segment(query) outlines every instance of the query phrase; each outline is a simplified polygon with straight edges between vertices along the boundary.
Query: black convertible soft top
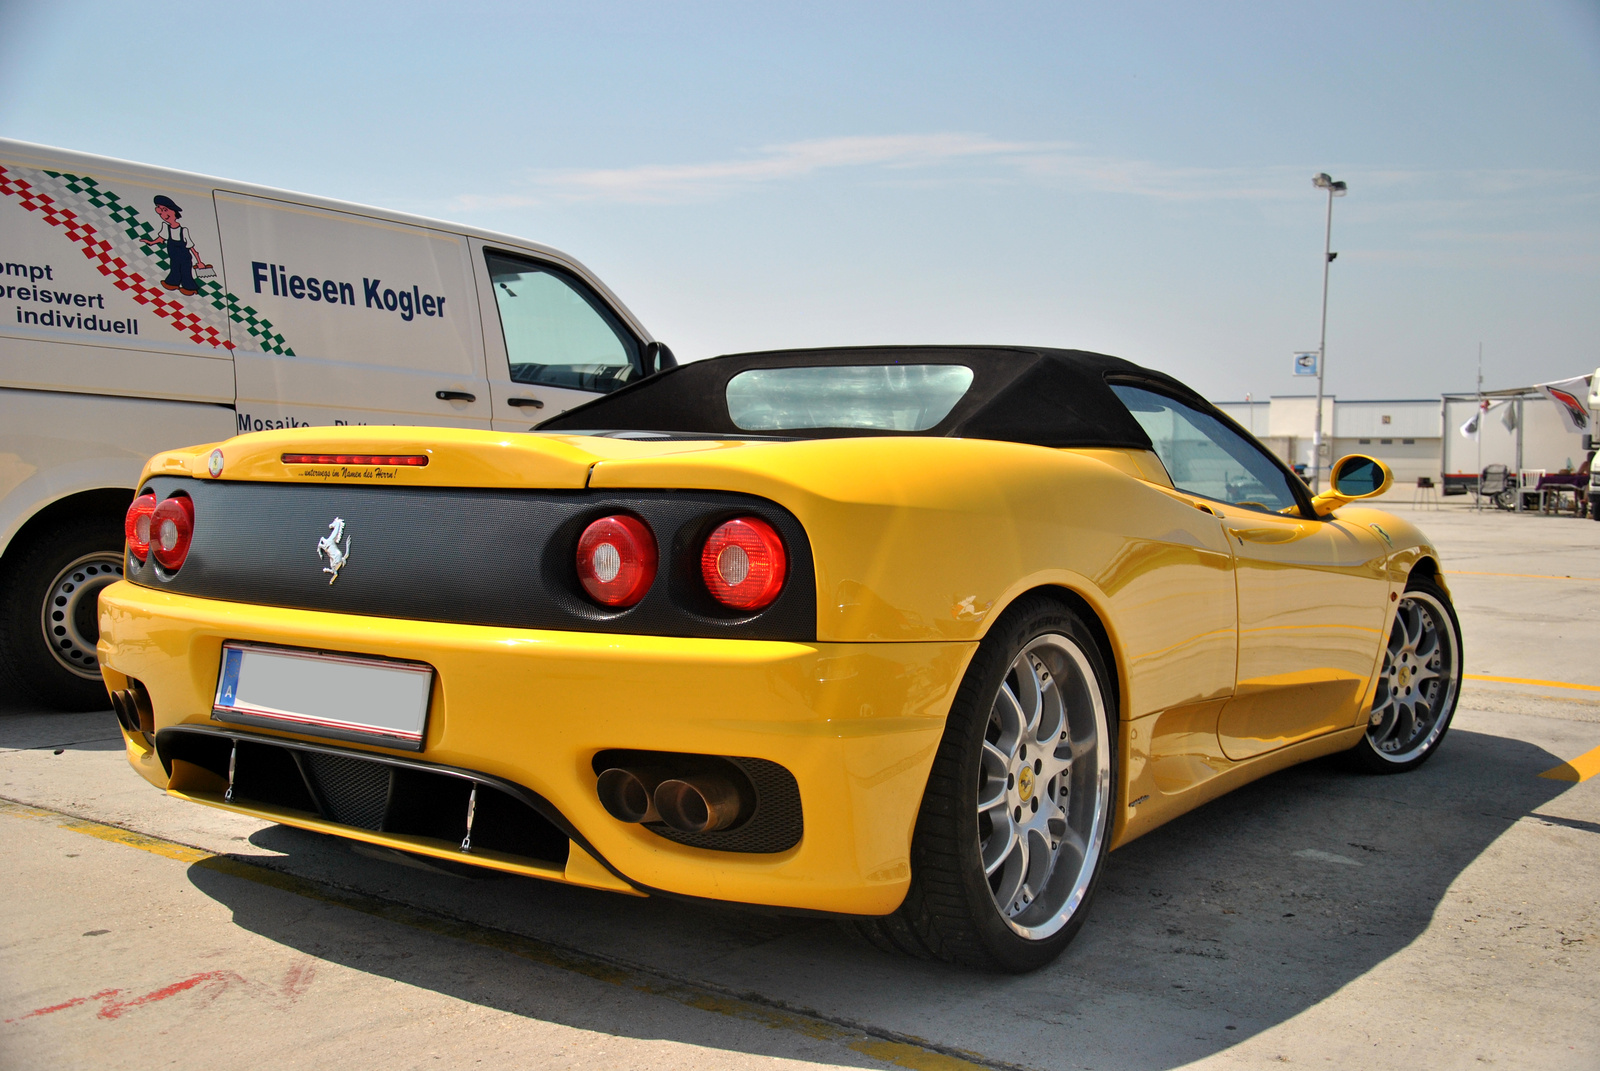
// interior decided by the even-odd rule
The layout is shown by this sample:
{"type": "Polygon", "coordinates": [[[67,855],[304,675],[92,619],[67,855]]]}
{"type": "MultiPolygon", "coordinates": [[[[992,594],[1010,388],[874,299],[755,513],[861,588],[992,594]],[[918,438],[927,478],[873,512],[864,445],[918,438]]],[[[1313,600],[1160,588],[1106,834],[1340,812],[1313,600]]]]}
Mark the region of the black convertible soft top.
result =
{"type": "Polygon", "coordinates": [[[943,419],[927,430],[915,432],[854,428],[810,428],[778,434],[785,439],[909,434],[990,439],[1054,447],[1119,447],[1151,449],[1151,440],[1108,386],[1107,377],[1141,380],[1210,409],[1209,405],[1178,381],[1116,357],[1084,351],[1017,347],[900,346],[771,351],[730,355],[690,363],[664,371],[540,423],[535,430],[577,433],[657,433],[669,436],[714,436],[734,439],[767,438],[736,427],[727,407],[726,388],[732,376],[750,369],[876,365],[963,365],[974,371],[972,385],[943,419]]]}

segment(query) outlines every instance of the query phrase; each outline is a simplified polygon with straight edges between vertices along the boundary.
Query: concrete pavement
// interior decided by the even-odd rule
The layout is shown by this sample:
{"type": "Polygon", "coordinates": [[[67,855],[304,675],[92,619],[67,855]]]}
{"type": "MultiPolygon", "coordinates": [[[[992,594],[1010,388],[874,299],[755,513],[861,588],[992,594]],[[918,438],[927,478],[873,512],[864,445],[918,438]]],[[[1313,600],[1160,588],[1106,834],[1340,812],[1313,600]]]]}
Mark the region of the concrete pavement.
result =
{"type": "Polygon", "coordinates": [[[1600,777],[1577,783],[1538,776],[1600,745],[1600,524],[1566,518],[1475,515],[1456,507],[1411,515],[1440,543],[1465,634],[1467,668],[1472,680],[1442,751],[1415,775],[1371,778],[1322,762],[1283,772],[1209,805],[1113,854],[1090,921],[1061,961],[1024,979],[977,976],[874,952],[826,922],[603,894],[496,875],[459,876],[328,838],[171,801],[126,769],[110,715],[58,716],[14,708],[0,718],[0,796],[28,806],[0,808],[0,841],[12,862],[12,906],[0,920],[0,1057],[5,1067],[158,1066],[202,1060],[272,1066],[748,1067],[777,1065],[1167,1069],[1181,1066],[1600,1067],[1600,777]]]}

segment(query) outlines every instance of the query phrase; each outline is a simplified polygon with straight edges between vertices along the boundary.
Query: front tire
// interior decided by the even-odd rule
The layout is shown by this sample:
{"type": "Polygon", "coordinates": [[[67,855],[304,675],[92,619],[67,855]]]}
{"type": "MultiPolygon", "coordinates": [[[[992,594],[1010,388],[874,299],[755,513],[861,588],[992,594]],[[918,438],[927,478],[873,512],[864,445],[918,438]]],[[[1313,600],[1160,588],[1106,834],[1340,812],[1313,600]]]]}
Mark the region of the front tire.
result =
{"type": "Polygon", "coordinates": [[[89,711],[107,709],[109,702],[96,657],[98,634],[97,600],[100,590],[123,576],[122,534],[114,520],[82,517],[32,535],[9,556],[0,596],[0,670],[11,677],[13,686],[46,706],[65,711],[89,711]]]}
{"type": "Polygon", "coordinates": [[[1365,735],[1349,754],[1358,767],[1372,773],[1400,773],[1418,768],[1435,752],[1445,736],[1459,698],[1462,675],[1462,647],[1459,624],[1448,596],[1432,577],[1416,577],[1400,597],[1386,647],[1365,735]]]}
{"type": "Polygon", "coordinates": [[[903,906],[885,919],[861,920],[856,927],[876,945],[979,969],[1020,973],[1040,968],[1058,956],[1082,926],[1107,853],[1116,781],[1114,689],[1093,635],[1077,615],[1048,597],[1032,596],[1013,607],[982,642],[955,698],[930,777],[913,839],[911,884],[903,906]]]}

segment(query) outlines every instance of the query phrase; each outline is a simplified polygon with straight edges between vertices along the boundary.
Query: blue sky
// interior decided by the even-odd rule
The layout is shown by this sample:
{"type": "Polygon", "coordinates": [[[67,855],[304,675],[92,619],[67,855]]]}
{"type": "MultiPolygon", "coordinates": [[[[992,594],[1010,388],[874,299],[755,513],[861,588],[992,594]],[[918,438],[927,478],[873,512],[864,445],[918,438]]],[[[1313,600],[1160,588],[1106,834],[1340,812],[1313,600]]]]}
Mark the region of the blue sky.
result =
{"type": "Polygon", "coordinates": [[[1490,387],[1572,376],[1600,366],[1600,0],[1334,4],[632,4],[226,4],[180,7],[0,0],[0,135],[466,221],[556,245],[585,261],[682,357],[800,345],[920,342],[1024,343],[1099,349],[1170,371],[1218,399],[1300,392],[1289,355],[1317,344],[1324,200],[1309,178],[1324,169],[1352,188],[1335,206],[1327,386],[1342,397],[1423,397],[1472,387],[1479,341],[1490,387]]]}

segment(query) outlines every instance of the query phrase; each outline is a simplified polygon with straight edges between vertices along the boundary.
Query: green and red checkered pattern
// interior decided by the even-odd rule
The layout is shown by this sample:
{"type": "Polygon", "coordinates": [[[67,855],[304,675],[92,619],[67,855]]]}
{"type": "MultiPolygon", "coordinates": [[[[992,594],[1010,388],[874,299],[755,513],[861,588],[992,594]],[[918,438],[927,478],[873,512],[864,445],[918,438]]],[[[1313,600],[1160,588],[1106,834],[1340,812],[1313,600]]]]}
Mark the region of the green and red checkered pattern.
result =
{"type": "Polygon", "coordinates": [[[64,230],[91,262],[116,285],[197,344],[230,351],[235,348],[228,322],[236,322],[253,336],[256,347],[266,352],[294,355],[285,338],[263,317],[213,280],[197,280],[204,304],[187,304],[183,296],[153,284],[131,264],[154,265],[163,275],[171,268],[164,245],[145,247],[140,239],[156,236],[155,228],[113,193],[102,188],[94,179],[62,173],[0,166],[0,192],[15,198],[18,204],[64,230]]]}

